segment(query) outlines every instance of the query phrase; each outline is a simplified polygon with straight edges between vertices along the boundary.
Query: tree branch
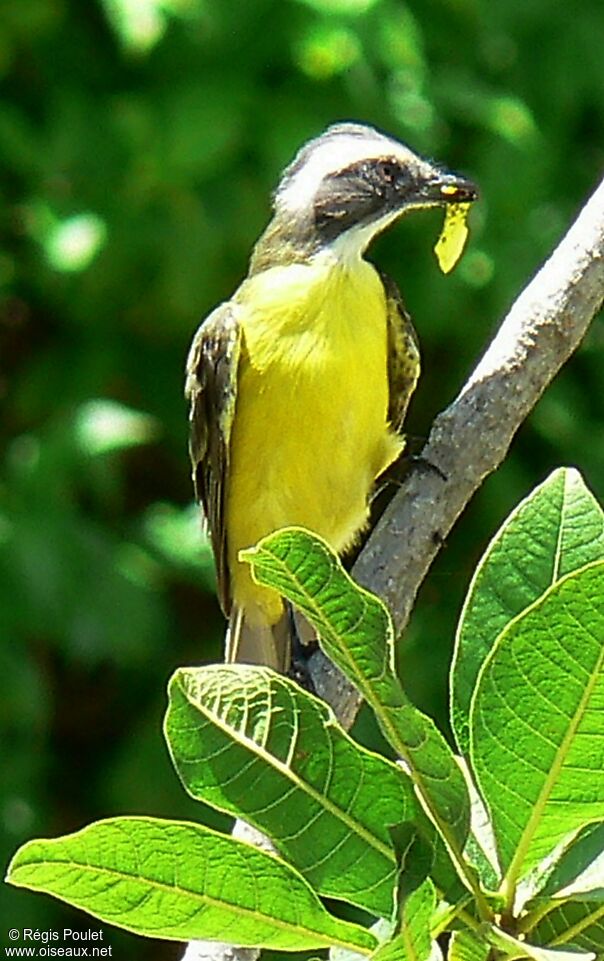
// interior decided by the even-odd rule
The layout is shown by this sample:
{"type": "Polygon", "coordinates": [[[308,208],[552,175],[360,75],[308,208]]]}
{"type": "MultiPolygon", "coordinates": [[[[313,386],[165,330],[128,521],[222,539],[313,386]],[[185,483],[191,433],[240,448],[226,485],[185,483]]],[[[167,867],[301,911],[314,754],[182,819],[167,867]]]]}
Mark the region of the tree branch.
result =
{"type": "MultiPolygon", "coordinates": [[[[578,346],[604,301],[604,184],[603,180],[559,246],[515,302],[490,346],[454,402],[437,417],[421,457],[441,470],[446,480],[435,471],[411,471],[377,525],[353,568],[354,578],[383,599],[390,608],[398,634],[405,628],[419,589],[445,537],[484,479],[503,462],[513,437],[552,379],[578,346]]],[[[311,659],[310,672],[318,694],[331,705],[344,727],[351,727],[361,702],[358,693],[319,650],[311,659]]],[[[192,942],[183,961],[255,961],[259,953],[215,943],[192,942]]]]}
{"type": "MultiPolygon", "coordinates": [[[[411,471],[370,536],[353,569],[354,578],[385,601],[392,614],[397,632],[401,633],[408,622],[416,595],[445,538],[483,480],[503,462],[513,437],[555,375],[577,347],[604,301],[604,179],[552,255],[516,300],[489,347],[457,398],[436,418],[421,457],[441,470],[446,480],[435,471],[411,471]]],[[[320,651],[311,660],[311,674],[318,692],[329,702],[343,725],[351,726],[361,701],[350,684],[339,677],[320,651]]]]}

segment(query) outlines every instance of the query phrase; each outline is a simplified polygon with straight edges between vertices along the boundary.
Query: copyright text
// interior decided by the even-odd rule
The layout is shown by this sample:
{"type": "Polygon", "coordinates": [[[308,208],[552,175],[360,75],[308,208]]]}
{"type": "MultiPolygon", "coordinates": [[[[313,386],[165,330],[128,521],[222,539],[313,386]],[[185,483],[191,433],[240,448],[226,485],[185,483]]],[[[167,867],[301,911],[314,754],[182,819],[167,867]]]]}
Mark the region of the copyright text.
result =
{"type": "Polygon", "coordinates": [[[8,940],[13,943],[4,947],[4,958],[112,958],[112,947],[104,943],[104,932],[99,929],[75,930],[68,928],[58,929],[12,928],[7,932],[8,940]]]}

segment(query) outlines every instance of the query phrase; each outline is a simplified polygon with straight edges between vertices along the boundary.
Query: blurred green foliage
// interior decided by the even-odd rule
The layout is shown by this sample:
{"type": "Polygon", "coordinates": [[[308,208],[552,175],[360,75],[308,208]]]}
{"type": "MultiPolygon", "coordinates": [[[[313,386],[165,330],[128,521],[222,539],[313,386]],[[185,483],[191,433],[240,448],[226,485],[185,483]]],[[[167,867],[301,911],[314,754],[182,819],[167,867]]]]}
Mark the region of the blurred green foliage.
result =
{"type": "MultiPolygon", "coordinates": [[[[191,502],[181,373],[188,344],[200,317],[232,292],[244,272],[250,248],[268,217],[268,198],[280,170],[301,143],[338,118],[369,121],[476,180],[482,187],[466,256],[449,279],[439,274],[431,249],[441,225],[437,211],[414,216],[380,240],[372,254],[401,286],[423,341],[424,375],[408,421],[411,434],[425,435],[435,413],[450,401],[505,310],[566,228],[604,168],[604,10],[600,0],[578,0],[572,7],[550,0],[239,0],[23,0],[3,6],[0,28],[0,200],[0,377],[2,456],[0,483],[0,834],[3,862],[27,837],[69,832],[96,817],[133,812],[195,818],[199,809],[181,793],[167,759],[160,732],[166,678],[176,666],[218,658],[223,624],[214,597],[210,553],[191,502]]],[[[424,588],[401,658],[407,684],[420,705],[443,720],[445,680],[456,616],[476,558],[509,508],[556,464],[578,464],[601,500],[604,496],[604,332],[598,320],[581,348],[520,432],[506,465],[486,483],[451,537],[424,588]]],[[[87,926],[75,913],[35,895],[1,889],[0,917],[7,926],[87,926]]],[[[166,959],[179,955],[175,948],[107,933],[116,957],[166,959]]]]}

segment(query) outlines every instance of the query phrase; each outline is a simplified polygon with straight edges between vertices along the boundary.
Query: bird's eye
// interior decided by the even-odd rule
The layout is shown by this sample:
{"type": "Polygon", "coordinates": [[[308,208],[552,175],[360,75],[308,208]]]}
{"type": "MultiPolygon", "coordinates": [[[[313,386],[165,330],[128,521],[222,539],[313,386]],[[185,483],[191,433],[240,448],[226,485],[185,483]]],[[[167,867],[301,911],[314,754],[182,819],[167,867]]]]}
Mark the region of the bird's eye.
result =
{"type": "Polygon", "coordinates": [[[391,183],[395,180],[399,171],[398,166],[394,161],[384,160],[379,162],[378,168],[381,177],[386,181],[391,183]]]}

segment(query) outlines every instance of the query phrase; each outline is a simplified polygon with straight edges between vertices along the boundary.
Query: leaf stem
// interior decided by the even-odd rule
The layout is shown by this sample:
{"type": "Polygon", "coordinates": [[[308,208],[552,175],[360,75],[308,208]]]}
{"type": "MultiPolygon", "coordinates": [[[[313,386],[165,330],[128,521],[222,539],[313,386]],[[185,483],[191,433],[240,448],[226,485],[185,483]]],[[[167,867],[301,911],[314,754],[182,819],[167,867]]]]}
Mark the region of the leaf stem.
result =
{"type": "Polygon", "coordinates": [[[435,925],[431,929],[431,933],[433,940],[449,929],[451,923],[455,920],[461,920],[472,930],[476,932],[480,931],[482,922],[476,919],[466,908],[470,895],[468,895],[466,900],[455,906],[442,915],[435,925]]]}
{"type": "Polygon", "coordinates": [[[402,741],[395,726],[390,720],[386,712],[382,712],[380,703],[373,696],[368,685],[362,693],[384,726],[384,732],[397,753],[406,763],[420,801],[425,811],[437,828],[444,840],[459,877],[474,896],[477,908],[482,921],[493,922],[493,913],[488,901],[481,889],[478,881],[472,870],[463,857],[463,853],[459,848],[456,839],[450,830],[449,826],[441,817],[427,793],[424,792],[421,778],[417,774],[406,744],[402,741]]]}
{"type": "Polygon", "coordinates": [[[518,931],[525,934],[529,932],[555,908],[558,906],[554,900],[545,902],[523,916],[518,923],[518,931]]]}

